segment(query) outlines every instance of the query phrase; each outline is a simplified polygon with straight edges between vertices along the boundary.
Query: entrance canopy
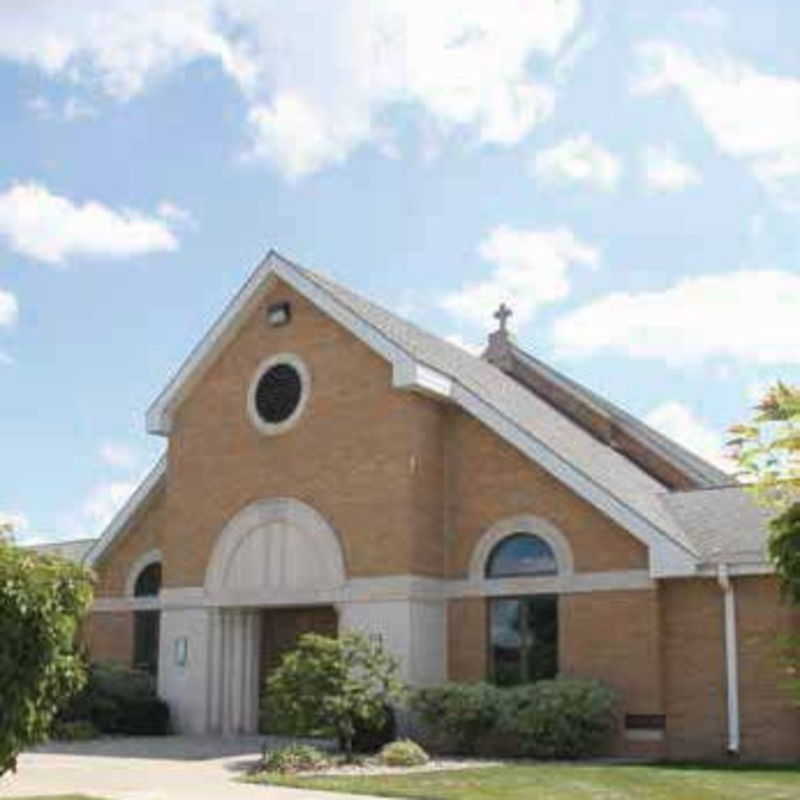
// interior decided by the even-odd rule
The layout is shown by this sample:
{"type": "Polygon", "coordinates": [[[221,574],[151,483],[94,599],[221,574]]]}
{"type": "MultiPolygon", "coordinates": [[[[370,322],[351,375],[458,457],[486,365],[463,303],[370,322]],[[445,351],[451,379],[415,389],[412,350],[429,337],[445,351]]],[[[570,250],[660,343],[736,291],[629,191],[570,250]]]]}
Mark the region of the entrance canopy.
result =
{"type": "Polygon", "coordinates": [[[324,601],[343,587],[346,579],[343,555],[337,534],[323,517],[306,503],[290,498],[274,498],[256,502],[239,511],[224,528],[217,542],[207,571],[205,587],[208,600],[213,606],[261,606],[324,601]]]}

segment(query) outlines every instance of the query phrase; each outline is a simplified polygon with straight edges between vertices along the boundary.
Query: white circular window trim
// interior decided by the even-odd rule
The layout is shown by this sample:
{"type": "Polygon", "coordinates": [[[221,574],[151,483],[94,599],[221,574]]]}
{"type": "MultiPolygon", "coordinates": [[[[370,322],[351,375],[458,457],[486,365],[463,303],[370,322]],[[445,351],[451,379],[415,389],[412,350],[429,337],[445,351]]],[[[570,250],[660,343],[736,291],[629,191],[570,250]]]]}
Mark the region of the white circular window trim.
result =
{"type": "Polygon", "coordinates": [[[263,434],[272,436],[284,433],[295,425],[304,411],[311,388],[311,378],[309,369],[303,360],[294,353],[280,353],[269,357],[260,363],[250,383],[247,398],[247,411],[252,424],[263,434]],[[266,421],[259,415],[255,402],[257,388],[261,379],[269,369],[280,364],[285,364],[294,368],[300,377],[301,388],[299,401],[296,408],[288,418],[278,423],[270,423],[266,421]]]}

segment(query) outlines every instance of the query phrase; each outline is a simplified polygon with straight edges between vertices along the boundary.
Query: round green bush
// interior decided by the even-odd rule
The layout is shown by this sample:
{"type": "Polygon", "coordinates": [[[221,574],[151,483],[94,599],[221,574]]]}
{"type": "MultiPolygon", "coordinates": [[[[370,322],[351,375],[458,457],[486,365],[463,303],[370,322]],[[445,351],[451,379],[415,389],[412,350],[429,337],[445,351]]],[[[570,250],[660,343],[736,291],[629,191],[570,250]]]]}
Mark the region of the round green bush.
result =
{"type": "Polygon", "coordinates": [[[570,759],[581,758],[595,754],[613,729],[615,695],[611,689],[594,680],[560,678],[555,680],[540,681],[531,685],[507,690],[498,728],[518,744],[521,755],[526,757],[570,759]]]}
{"type": "Polygon", "coordinates": [[[422,724],[423,741],[433,752],[453,752],[508,757],[559,758],[583,758],[598,753],[615,725],[614,710],[615,696],[612,690],[595,680],[572,678],[557,678],[512,688],[501,688],[486,683],[468,684],[450,684],[418,690],[412,697],[411,706],[422,724]]]}
{"type": "Polygon", "coordinates": [[[381,762],[388,766],[408,767],[417,766],[425,764],[429,761],[429,757],[425,750],[415,742],[411,740],[406,739],[404,740],[399,740],[386,744],[380,751],[378,757],[381,762]]]}
{"type": "Polygon", "coordinates": [[[411,708],[419,717],[432,741],[425,741],[437,751],[473,754],[482,735],[494,729],[497,722],[503,690],[488,683],[461,684],[452,682],[438,686],[419,689],[411,697],[411,708]]]}
{"type": "Polygon", "coordinates": [[[322,769],[330,765],[330,758],[320,750],[309,745],[301,744],[294,744],[271,750],[265,750],[262,756],[261,771],[285,774],[314,771],[322,769]]]}

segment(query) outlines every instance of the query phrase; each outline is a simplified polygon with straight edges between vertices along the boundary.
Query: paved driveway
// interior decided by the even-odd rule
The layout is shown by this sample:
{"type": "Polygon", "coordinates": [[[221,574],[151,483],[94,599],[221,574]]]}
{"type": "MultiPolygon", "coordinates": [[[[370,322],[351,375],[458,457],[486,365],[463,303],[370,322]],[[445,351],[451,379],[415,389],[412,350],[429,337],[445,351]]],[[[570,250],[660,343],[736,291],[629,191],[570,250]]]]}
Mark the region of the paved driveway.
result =
{"type": "Polygon", "coordinates": [[[20,756],[16,775],[7,775],[0,779],[0,794],[4,797],[77,793],[113,800],[334,800],[356,800],[356,796],[237,783],[234,779],[253,764],[259,755],[264,738],[228,739],[171,736],[167,737],[139,737],[91,742],[51,744],[20,756]]]}

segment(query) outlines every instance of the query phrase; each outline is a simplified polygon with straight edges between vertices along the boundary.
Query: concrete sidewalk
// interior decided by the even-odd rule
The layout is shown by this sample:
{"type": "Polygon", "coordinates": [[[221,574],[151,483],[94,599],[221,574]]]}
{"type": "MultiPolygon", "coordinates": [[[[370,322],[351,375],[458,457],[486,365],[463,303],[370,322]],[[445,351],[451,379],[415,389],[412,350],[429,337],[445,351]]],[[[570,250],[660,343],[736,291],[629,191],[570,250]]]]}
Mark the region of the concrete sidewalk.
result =
{"type": "Polygon", "coordinates": [[[75,743],[54,743],[20,756],[16,775],[7,775],[0,779],[0,797],[17,797],[76,793],[113,800],[356,800],[356,796],[240,783],[234,780],[253,765],[259,756],[264,737],[240,739],[171,736],[167,737],[136,737],[75,743]]]}

